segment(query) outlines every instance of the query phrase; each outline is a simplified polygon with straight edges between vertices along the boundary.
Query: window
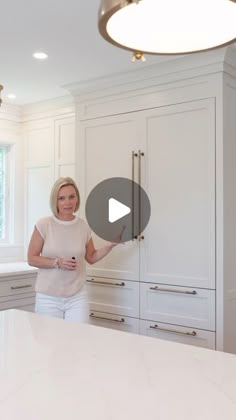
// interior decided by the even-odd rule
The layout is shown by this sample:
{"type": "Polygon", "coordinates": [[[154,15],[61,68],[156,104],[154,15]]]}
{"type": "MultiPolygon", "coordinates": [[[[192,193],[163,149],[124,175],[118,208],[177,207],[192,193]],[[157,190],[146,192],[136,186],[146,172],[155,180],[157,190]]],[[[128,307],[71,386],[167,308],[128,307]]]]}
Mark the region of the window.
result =
{"type": "Polygon", "coordinates": [[[8,236],[8,231],[7,227],[8,221],[8,208],[7,187],[8,178],[7,175],[7,160],[8,148],[5,146],[0,146],[0,243],[6,241],[8,236]]]}

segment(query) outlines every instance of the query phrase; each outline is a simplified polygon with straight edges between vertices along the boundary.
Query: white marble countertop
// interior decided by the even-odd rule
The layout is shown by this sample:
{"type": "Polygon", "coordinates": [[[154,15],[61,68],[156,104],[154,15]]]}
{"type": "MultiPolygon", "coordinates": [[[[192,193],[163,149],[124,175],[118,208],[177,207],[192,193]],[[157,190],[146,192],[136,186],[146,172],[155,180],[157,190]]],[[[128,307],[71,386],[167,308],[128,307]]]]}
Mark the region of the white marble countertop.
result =
{"type": "Polygon", "coordinates": [[[4,277],[19,274],[28,274],[32,273],[37,272],[37,268],[36,267],[28,266],[30,265],[26,262],[12,262],[10,263],[0,263],[0,277],[4,277]]]}
{"type": "Polygon", "coordinates": [[[6,420],[169,420],[236,420],[236,355],[228,354],[118,331],[84,324],[70,324],[58,319],[48,318],[17,310],[0,311],[0,418],[6,420]]]}

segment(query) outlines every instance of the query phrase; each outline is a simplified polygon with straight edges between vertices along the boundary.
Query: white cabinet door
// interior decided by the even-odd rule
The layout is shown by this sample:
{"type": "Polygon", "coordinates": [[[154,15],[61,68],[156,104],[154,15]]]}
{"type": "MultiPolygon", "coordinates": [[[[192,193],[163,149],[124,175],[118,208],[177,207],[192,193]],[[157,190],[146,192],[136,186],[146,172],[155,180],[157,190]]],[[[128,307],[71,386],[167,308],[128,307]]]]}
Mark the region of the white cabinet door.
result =
{"type": "Polygon", "coordinates": [[[26,293],[34,293],[36,277],[35,275],[31,275],[23,274],[24,275],[19,275],[6,278],[5,281],[0,280],[0,297],[16,295],[20,295],[26,293]]]}
{"type": "Polygon", "coordinates": [[[153,322],[140,320],[140,334],[143,335],[147,335],[147,336],[176,342],[184,344],[195,345],[193,346],[203,347],[211,349],[215,349],[215,333],[213,332],[196,329],[197,328],[193,329],[174,325],[169,324],[155,323],[153,322]]]}
{"type": "Polygon", "coordinates": [[[8,300],[8,297],[2,298],[0,300],[0,310],[13,309],[20,309],[34,312],[35,300],[35,298],[36,297],[25,294],[19,298],[10,299],[10,297],[8,300]]]}
{"type": "Polygon", "coordinates": [[[142,149],[144,156],[142,160],[142,169],[143,185],[151,202],[151,217],[148,225],[144,233],[144,240],[140,242],[141,262],[141,281],[214,289],[215,285],[215,104],[213,99],[209,99],[160,108],[143,112],[140,116],[143,122],[142,149]]]}
{"type": "Polygon", "coordinates": [[[90,309],[98,311],[124,315],[139,318],[139,283],[133,281],[113,279],[99,278],[87,278],[87,288],[88,292],[89,302],[90,309]]]}
{"type": "Polygon", "coordinates": [[[55,131],[55,163],[56,173],[57,177],[70,177],[75,178],[75,121],[74,117],[67,117],[63,118],[60,118],[55,121],[54,129],[55,131]]]}
{"type": "MultiPolygon", "coordinates": [[[[134,180],[141,183],[149,197],[151,205],[151,217],[149,223],[140,238],[115,248],[107,257],[97,264],[88,268],[88,274],[94,278],[113,279],[135,282],[140,281],[140,302],[139,315],[141,319],[181,326],[209,330],[210,332],[198,334],[198,345],[214,346],[215,332],[215,103],[213,98],[125,114],[101,118],[80,123],[79,138],[79,178],[83,183],[80,188],[84,202],[91,190],[101,181],[113,177],[126,177],[131,179],[132,169],[132,151],[143,153],[141,160],[135,159],[134,180]],[[167,293],[147,292],[146,288],[159,284],[173,288],[198,288],[197,294],[187,296],[176,293],[167,293]]],[[[110,322],[122,326],[125,315],[136,316],[134,311],[135,289],[130,297],[118,295],[116,303],[114,301],[116,294],[108,295],[104,288],[104,296],[100,296],[102,289],[97,287],[93,296],[93,310],[100,311],[101,318],[119,315],[122,320],[99,320],[106,324],[110,322]],[[128,307],[132,313],[126,312],[128,307]]],[[[168,340],[173,336],[172,332],[168,332],[168,340]]],[[[99,245],[100,240],[95,237],[95,243],[99,245]]],[[[94,313],[91,317],[95,323],[94,313]]]]}
{"type": "Polygon", "coordinates": [[[90,311],[90,324],[103,327],[110,328],[122,331],[139,334],[139,319],[124,316],[120,316],[112,314],[94,311],[90,311]]]}
{"type": "Polygon", "coordinates": [[[15,308],[29,311],[33,312],[35,304],[35,285],[36,277],[37,273],[19,273],[12,273],[11,275],[1,276],[0,281],[0,310],[10,309],[15,308]]]}
{"type": "Polygon", "coordinates": [[[215,331],[215,291],[203,289],[171,286],[160,284],[140,283],[140,318],[159,322],[163,322],[208,330],[215,331]]]}
{"type": "MultiPolygon", "coordinates": [[[[109,178],[116,177],[124,177],[132,180],[132,151],[138,149],[139,139],[138,121],[136,115],[133,114],[129,115],[119,115],[112,117],[107,117],[81,123],[79,130],[79,144],[78,148],[79,160],[79,186],[81,193],[81,198],[84,203],[90,192],[98,183],[109,178]]],[[[87,270],[89,275],[102,277],[135,280],[139,280],[139,246],[136,240],[124,244],[113,249],[111,253],[104,259],[92,267],[90,265],[87,270]]],[[[94,235],[93,236],[96,246],[100,246],[103,241],[94,235]]],[[[82,203],[81,209],[85,207],[82,203]]],[[[98,214],[98,218],[103,216],[98,214]]]]}
{"type": "Polygon", "coordinates": [[[35,302],[31,303],[33,304],[29,304],[18,307],[17,309],[29,312],[34,312],[35,310],[35,302]]]}

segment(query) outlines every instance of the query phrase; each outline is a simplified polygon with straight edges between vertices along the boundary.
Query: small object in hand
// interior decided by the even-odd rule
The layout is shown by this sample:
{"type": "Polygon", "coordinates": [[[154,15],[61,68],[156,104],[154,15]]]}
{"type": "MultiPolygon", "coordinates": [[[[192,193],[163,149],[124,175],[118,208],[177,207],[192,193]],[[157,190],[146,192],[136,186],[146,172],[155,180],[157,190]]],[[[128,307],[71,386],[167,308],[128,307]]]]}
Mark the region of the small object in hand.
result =
{"type": "Polygon", "coordinates": [[[75,257],[72,257],[73,260],[75,260],[75,257]]]}

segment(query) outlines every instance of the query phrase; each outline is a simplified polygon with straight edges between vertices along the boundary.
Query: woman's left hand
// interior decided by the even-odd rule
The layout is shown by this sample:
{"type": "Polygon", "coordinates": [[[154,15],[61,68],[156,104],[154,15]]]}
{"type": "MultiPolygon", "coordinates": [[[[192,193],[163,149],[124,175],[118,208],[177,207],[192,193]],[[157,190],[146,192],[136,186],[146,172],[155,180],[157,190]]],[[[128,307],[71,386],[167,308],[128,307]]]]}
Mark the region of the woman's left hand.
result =
{"type": "Polygon", "coordinates": [[[114,241],[111,242],[112,246],[113,247],[117,246],[119,244],[124,244],[124,241],[122,241],[122,237],[125,229],[126,229],[126,225],[122,225],[120,232],[117,237],[116,237],[114,241]]]}

